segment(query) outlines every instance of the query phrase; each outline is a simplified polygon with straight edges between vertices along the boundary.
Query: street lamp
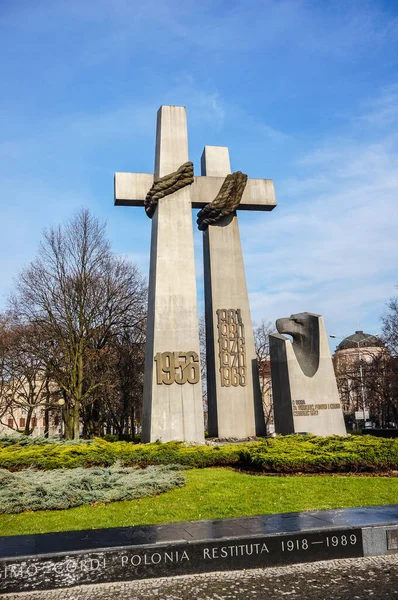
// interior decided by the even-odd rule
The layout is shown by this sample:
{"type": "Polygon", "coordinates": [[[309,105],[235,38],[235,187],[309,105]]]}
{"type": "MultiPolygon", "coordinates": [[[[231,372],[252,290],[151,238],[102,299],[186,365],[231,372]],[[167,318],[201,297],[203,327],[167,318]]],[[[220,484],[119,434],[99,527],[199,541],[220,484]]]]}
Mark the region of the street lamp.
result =
{"type": "MultiPolygon", "coordinates": [[[[360,380],[362,401],[362,408],[364,424],[366,422],[365,403],[365,394],[363,374],[362,357],[360,348],[360,344],[369,340],[369,338],[364,338],[361,340],[354,340],[350,339],[349,342],[357,345],[358,356],[360,376],[360,380]]],[[[330,334],[329,338],[332,338],[344,340],[345,338],[331,334],[330,334]]],[[[376,333],[369,337],[374,337],[374,338],[378,337],[379,333],[376,333]]],[[[358,333],[360,332],[355,332],[358,333]]]]}

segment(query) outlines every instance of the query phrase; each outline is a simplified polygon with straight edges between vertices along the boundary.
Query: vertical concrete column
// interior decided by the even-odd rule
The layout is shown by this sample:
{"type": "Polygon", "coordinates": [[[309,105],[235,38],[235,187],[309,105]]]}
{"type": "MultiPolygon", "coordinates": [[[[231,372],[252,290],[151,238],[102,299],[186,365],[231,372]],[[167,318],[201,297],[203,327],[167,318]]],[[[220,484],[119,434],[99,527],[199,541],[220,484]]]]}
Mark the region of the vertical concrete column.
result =
{"type": "MultiPolygon", "coordinates": [[[[209,226],[203,235],[207,366],[207,384],[209,419],[209,435],[222,438],[231,437],[242,438],[258,435],[265,435],[265,426],[247,288],[240,239],[237,216],[233,214],[223,218],[214,225],[209,226]]],[[[228,148],[222,147],[206,146],[202,156],[202,176],[225,176],[231,172],[228,148]]]]}
{"type": "MultiPolygon", "coordinates": [[[[194,352],[199,357],[199,340],[192,215],[190,185],[160,200],[152,221],[149,286],[147,338],[144,385],[143,420],[142,438],[144,442],[179,440],[204,442],[204,429],[201,380],[200,373],[195,383],[188,381],[181,383],[184,373],[190,373],[189,380],[195,379],[195,370],[184,371],[184,353],[188,353],[191,361],[194,352]]],[[[161,177],[174,171],[188,160],[188,144],[185,107],[163,106],[158,110],[156,144],[155,177],[161,177]]]]}

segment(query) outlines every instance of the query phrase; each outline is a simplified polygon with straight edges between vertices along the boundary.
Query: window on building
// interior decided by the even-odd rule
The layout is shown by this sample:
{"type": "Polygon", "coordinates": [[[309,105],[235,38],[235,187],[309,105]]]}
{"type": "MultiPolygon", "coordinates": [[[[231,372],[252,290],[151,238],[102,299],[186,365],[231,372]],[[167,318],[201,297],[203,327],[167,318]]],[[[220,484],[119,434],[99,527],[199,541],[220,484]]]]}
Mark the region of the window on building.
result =
{"type": "Polygon", "coordinates": [[[12,418],[8,418],[8,427],[13,428],[14,426],[14,422],[12,418]]]}
{"type": "Polygon", "coordinates": [[[26,419],[24,418],[20,418],[20,428],[24,428],[26,424],[26,419]]]}

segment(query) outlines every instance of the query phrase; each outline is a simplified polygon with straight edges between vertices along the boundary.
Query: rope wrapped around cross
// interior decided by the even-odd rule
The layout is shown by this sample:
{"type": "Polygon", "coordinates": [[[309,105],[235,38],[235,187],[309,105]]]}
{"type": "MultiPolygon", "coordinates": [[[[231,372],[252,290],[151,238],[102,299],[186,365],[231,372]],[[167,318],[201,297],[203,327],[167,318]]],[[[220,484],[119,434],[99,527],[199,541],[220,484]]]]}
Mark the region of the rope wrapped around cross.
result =
{"type": "MultiPolygon", "coordinates": [[[[233,213],[240,204],[247,181],[247,175],[239,171],[227,175],[215,199],[198,212],[197,221],[199,230],[205,231],[208,226],[216,223],[223,217],[233,213]]],[[[152,218],[156,208],[158,200],[177,191],[194,182],[194,172],[193,163],[189,161],[180,166],[176,171],[156,180],[149,191],[144,202],[145,211],[148,217],[152,218]]]]}

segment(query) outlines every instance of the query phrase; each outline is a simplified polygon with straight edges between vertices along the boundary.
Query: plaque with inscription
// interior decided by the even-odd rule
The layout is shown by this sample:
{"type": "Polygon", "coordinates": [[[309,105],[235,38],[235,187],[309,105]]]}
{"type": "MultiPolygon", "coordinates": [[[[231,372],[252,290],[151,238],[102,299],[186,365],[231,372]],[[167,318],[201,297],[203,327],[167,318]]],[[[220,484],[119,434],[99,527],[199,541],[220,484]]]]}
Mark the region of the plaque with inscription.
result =
{"type": "Polygon", "coordinates": [[[157,353],[154,358],[156,365],[156,379],[158,386],[163,384],[170,385],[174,383],[182,385],[186,383],[195,384],[199,382],[200,374],[199,361],[199,357],[197,353],[193,351],[183,352],[175,352],[167,351],[157,353]]]}
{"type": "Polygon", "coordinates": [[[107,547],[29,556],[23,555],[0,560],[0,593],[22,592],[105,582],[120,581],[218,571],[263,567],[331,559],[363,556],[362,530],[353,529],[310,531],[300,533],[257,535],[220,539],[171,541],[163,543],[146,543],[141,540],[137,545],[128,544],[121,547],[107,547]]]}
{"type": "Polygon", "coordinates": [[[245,332],[240,309],[218,309],[216,312],[217,316],[217,320],[219,351],[219,369],[221,381],[221,386],[226,387],[235,386],[233,387],[246,386],[247,382],[247,367],[245,337],[245,332]]]}
{"type": "Polygon", "coordinates": [[[310,416],[317,416],[320,414],[319,411],[330,410],[336,410],[341,409],[341,403],[309,403],[303,399],[292,400],[293,415],[298,417],[303,416],[307,417],[310,416]]]}

